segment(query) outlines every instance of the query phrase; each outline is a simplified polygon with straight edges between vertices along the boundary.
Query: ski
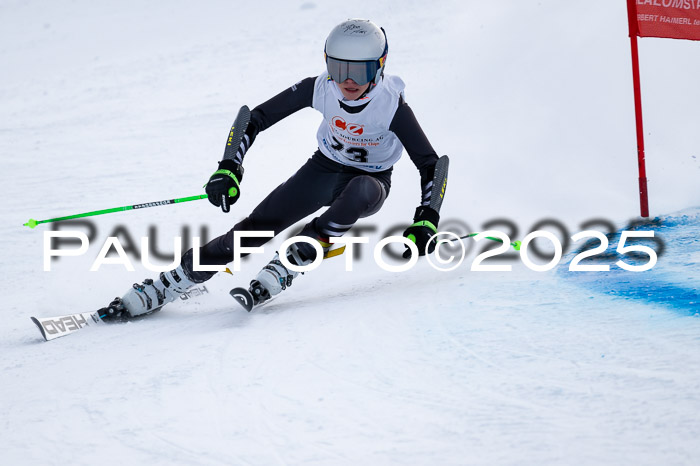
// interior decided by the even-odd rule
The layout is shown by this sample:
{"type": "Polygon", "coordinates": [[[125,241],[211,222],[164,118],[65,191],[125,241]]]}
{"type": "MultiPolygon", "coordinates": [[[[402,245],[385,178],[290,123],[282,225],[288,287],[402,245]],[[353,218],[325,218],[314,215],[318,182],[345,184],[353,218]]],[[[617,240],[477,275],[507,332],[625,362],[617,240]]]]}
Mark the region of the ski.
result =
{"type": "Polygon", "coordinates": [[[48,341],[71,334],[84,328],[97,325],[104,322],[99,315],[99,310],[91,313],[80,313],[43,318],[31,317],[31,320],[36,324],[44,339],[48,341]]]}
{"type": "Polygon", "coordinates": [[[246,311],[250,312],[255,305],[254,298],[250,291],[247,288],[237,287],[230,290],[230,294],[246,311]]]}
{"type": "Polygon", "coordinates": [[[237,287],[230,290],[230,294],[246,311],[251,312],[253,308],[257,309],[275,300],[279,295],[273,296],[261,302],[256,303],[255,299],[250,289],[239,287],[237,287]]]}
{"type": "MultiPolygon", "coordinates": [[[[118,322],[123,322],[141,317],[132,318],[120,317],[115,319],[106,316],[106,312],[107,308],[103,308],[93,312],[80,313],[49,317],[30,317],[32,321],[38,328],[45,341],[50,341],[71,334],[88,327],[118,322]]],[[[204,285],[190,289],[179,296],[180,300],[188,300],[205,294],[209,294],[209,290],[204,285]]]]}

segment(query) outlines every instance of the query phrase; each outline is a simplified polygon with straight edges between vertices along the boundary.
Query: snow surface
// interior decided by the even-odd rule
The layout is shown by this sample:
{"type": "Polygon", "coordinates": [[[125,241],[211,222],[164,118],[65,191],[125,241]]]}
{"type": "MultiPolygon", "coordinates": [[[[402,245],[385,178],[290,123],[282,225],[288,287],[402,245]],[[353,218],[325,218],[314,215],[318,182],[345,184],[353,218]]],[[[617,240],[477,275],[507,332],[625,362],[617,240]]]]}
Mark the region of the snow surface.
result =
{"type": "MultiPolygon", "coordinates": [[[[437,272],[424,259],[408,273],[382,272],[365,249],[353,272],[345,272],[343,258],[327,261],[270,304],[249,314],[237,309],[227,291],[247,283],[269,259],[283,238],[273,241],[233,277],[221,274],[205,284],[210,294],[173,304],[154,316],[128,324],[99,327],[46,343],[28,318],[94,310],[151,274],[134,259],[135,272],[110,264],[88,271],[106,238],[123,226],[134,240],[150,234],[160,251],[171,251],[174,235],[198,235],[204,226],[210,239],[231,227],[312,154],[320,115],[307,108],[261,135],[247,157],[242,197],[228,216],[203,201],[92,218],[96,235],[86,256],[54,260],[51,272],[43,272],[43,225],[32,231],[22,226],[25,221],[197,194],[220,158],[230,125],[240,105],[254,106],[302,78],[321,73],[324,36],[337,23],[349,17],[369,17],[386,28],[391,46],[387,71],[407,81],[407,98],[436,149],[451,156],[450,182],[442,218],[478,231],[497,218],[514,222],[520,240],[540,219],[557,219],[573,235],[590,219],[603,219],[621,230],[638,212],[635,132],[625,2],[464,1],[246,2],[85,1],[57,2],[3,0],[0,4],[0,122],[3,309],[0,327],[0,463],[6,465],[59,464],[699,464],[700,454],[700,322],[698,315],[700,280],[700,134],[698,130],[700,51],[698,42],[642,39],[640,50],[651,211],[666,249],[651,272],[568,272],[571,249],[555,270],[535,273],[513,258],[511,272],[470,272],[469,267],[481,245],[472,245],[466,262],[453,272],[437,272]]],[[[419,197],[418,177],[407,156],[395,169],[392,192],[381,213],[362,224],[375,227],[369,247],[391,229],[409,221],[419,197]]]]}

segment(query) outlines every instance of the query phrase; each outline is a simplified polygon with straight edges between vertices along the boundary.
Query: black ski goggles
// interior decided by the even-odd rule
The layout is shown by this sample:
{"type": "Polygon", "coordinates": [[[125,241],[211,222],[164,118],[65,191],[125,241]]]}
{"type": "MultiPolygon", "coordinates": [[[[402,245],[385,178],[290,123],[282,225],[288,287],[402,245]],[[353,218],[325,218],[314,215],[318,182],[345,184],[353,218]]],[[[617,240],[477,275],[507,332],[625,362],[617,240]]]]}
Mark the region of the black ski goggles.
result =
{"type": "Polygon", "coordinates": [[[352,80],[359,85],[362,86],[374,80],[379,70],[383,65],[386,58],[386,54],[378,60],[366,61],[360,61],[340,60],[326,55],[327,70],[332,79],[337,83],[341,83],[348,79],[352,80]]]}

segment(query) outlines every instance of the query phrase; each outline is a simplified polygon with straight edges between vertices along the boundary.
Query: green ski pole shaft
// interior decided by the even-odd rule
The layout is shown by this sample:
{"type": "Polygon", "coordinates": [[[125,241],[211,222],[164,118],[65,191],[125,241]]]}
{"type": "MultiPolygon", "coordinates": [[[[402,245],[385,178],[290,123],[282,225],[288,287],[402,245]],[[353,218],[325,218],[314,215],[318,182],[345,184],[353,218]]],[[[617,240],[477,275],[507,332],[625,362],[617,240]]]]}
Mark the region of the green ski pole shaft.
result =
{"type": "Polygon", "coordinates": [[[174,204],[197,200],[206,198],[207,194],[202,194],[200,195],[145,203],[99,210],[78,214],[43,220],[31,219],[23,225],[34,229],[38,224],[57,222],[61,221],[105,214],[123,211],[135,210],[144,208],[161,206],[174,204]]]}
{"type": "MultiPolygon", "coordinates": [[[[514,249],[518,251],[520,250],[521,242],[519,241],[515,241],[510,243],[510,244],[514,249]]],[[[471,233],[469,234],[468,234],[458,238],[459,240],[468,238],[473,237],[479,234],[480,233],[471,233]]],[[[487,236],[487,239],[501,243],[503,243],[503,240],[499,238],[487,236]]]]}

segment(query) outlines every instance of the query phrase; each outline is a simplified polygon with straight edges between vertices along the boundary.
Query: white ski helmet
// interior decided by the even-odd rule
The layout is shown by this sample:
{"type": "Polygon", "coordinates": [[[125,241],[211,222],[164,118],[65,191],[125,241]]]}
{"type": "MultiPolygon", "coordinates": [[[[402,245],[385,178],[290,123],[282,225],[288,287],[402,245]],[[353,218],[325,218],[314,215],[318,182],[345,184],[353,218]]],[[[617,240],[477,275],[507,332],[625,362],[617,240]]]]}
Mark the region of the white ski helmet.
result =
{"type": "Polygon", "coordinates": [[[358,19],[350,19],[334,27],[326,40],[325,49],[325,56],[328,72],[331,77],[335,82],[340,83],[350,78],[359,85],[370,83],[376,84],[382,75],[388,52],[388,44],[384,30],[368,20],[358,19]]]}

